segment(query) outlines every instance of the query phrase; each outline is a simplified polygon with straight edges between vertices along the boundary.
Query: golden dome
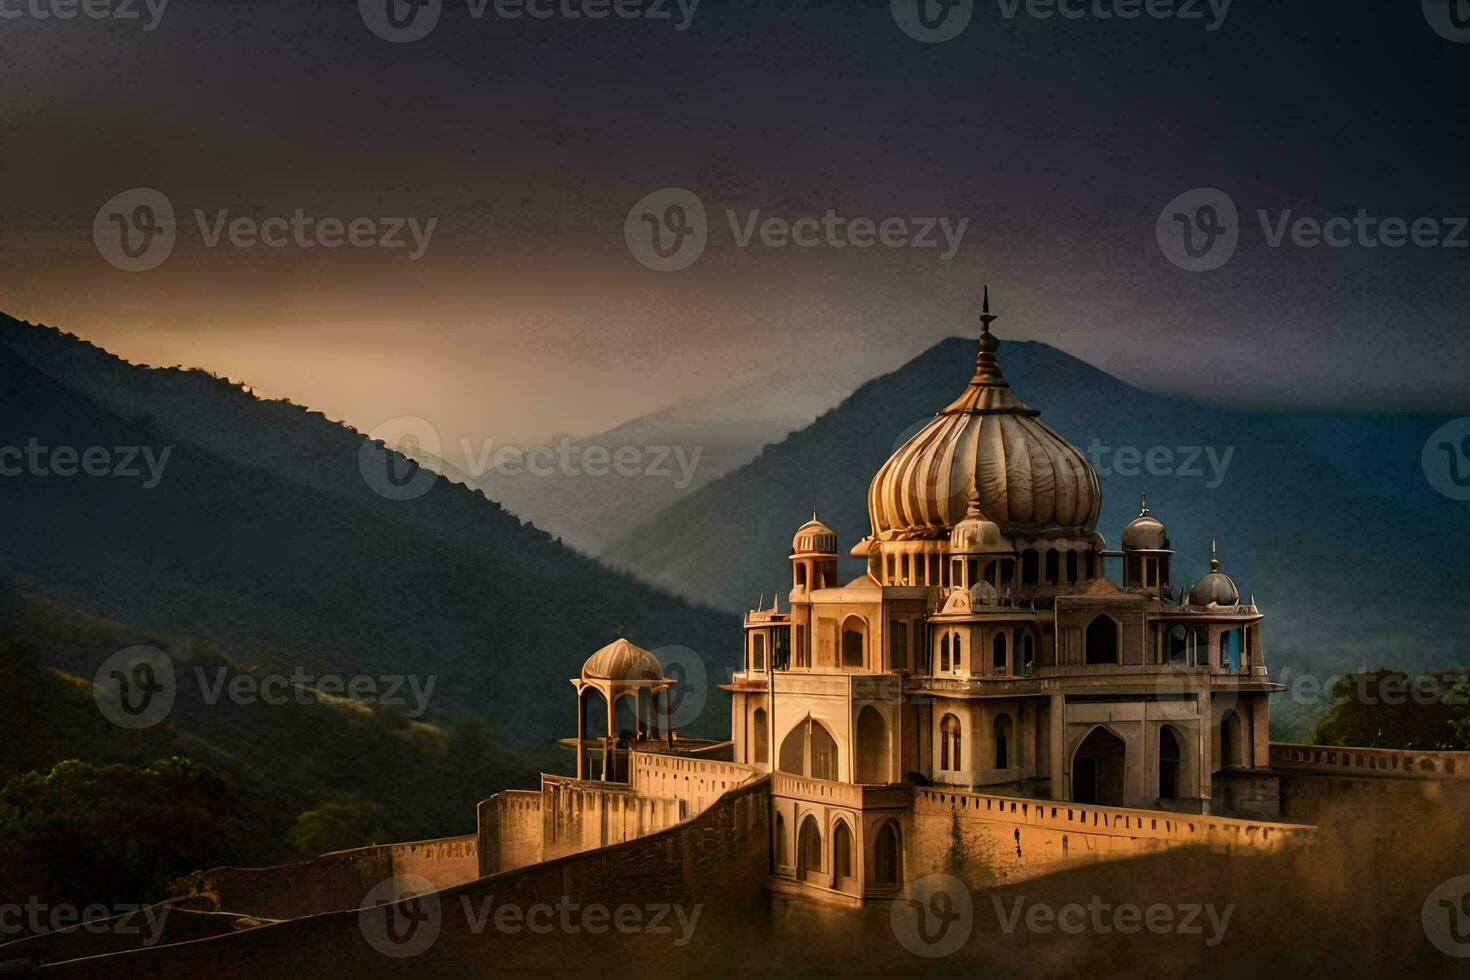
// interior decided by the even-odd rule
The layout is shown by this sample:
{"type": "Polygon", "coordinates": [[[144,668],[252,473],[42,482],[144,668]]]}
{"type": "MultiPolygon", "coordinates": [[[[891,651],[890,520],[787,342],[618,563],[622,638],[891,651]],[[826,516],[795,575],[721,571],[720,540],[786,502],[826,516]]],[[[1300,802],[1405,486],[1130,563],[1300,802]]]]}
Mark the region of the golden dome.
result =
{"type": "Polygon", "coordinates": [[[610,681],[629,682],[662,680],[662,669],[656,657],[648,651],[636,646],[622,637],[595,652],[584,664],[581,674],[582,681],[610,681]]]}
{"type": "Polygon", "coordinates": [[[964,392],[894,453],[872,480],[867,498],[873,538],[884,540],[942,537],[965,517],[968,498],[974,495],[983,514],[1008,534],[1029,530],[1061,530],[1083,536],[1092,533],[1100,508],[1100,491],[1095,471],[1081,451],[1039,419],[1039,414],[1019,399],[1002,376],[994,354],[998,343],[988,328],[995,317],[989,313],[987,295],[975,374],[964,392]]]}
{"type": "Polygon", "coordinates": [[[814,514],[812,519],[800,527],[793,536],[792,549],[793,554],[818,554],[829,555],[837,553],[837,537],[834,531],[818,520],[814,514]]]}

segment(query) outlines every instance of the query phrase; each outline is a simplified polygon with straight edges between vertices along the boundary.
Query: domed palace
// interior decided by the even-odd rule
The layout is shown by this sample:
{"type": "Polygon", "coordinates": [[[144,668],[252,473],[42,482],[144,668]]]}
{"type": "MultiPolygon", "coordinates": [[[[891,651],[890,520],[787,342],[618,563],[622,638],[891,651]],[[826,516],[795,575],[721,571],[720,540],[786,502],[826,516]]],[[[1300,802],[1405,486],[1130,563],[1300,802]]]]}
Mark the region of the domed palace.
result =
{"type": "Polygon", "coordinates": [[[1021,797],[1200,813],[1230,812],[1233,779],[1268,766],[1268,697],[1275,689],[1264,664],[1260,614],[1211,556],[1211,572],[1187,590],[1172,582],[1169,532],[1144,500],[1113,551],[1096,528],[1101,503],[1098,477],[1086,457],[1012,390],[1000,368],[987,293],[974,374],[967,387],[881,466],[866,493],[871,530],[849,553],[866,561],[866,573],[839,583],[837,535],[814,517],[792,538],[789,608],[753,611],[745,619],[745,663],[730,684],[734,759],[762,770],[855,784],[945,785],[1021,797]]]}

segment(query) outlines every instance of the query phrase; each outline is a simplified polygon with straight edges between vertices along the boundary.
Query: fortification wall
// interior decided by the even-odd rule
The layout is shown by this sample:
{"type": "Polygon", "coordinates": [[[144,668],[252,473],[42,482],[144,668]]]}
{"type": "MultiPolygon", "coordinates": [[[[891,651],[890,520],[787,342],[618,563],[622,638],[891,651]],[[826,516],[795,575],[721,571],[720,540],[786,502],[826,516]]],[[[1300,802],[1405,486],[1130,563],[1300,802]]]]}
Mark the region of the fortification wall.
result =
{"type": "Polygon", "coordinates": [[[479,875],[484,876],[525,866],[542,860],[542,830],[541,793],[531,790],[505,790],[481,802],[477,807],[479,875]]]}
{"type": "Polygon", "coordinates": [[[737,788],[698,816],[676,826],[633,841],[547,861],[371,911],[336,912],[173,946],[155,947],[52,967],[56,974],[95,977],[173,977],[481,975],[587,971],[593,963],[598,974],[635,976],[653,974],[689,930],[736,933],[767,917],[764,888],[769,866],[769,782],[763,780],[737,788]],[[385,933],[390,915],[412,924],[410,938],[394,951],[414,956],[393,957],[380,952],[366,937],[385,933]],[[574,929],[554,928],[554,941],[529,927],[531,909],[551,909],[552,922],[558,922],[558,906],[571,904],[574,929]],[[622,909],[637,909],[639,928],[617,930],[616,942],[608,937],[622,909]],[[585,910],[595,907],[605,910],[598,929],[587,928],[585,910]]]}
{"type": "Polygon", "coordinates": [[[927,788],[915,790],[906,877],[912,879],[934,871],[961,872],[976,888],[1010,883],[1094,862],[1122,859],[1178,847],[1203,845],[1221,849],[1268,852],[1309,840],[1315,828],[1272,822],[1075,804],[927,788]]]}
{"type": "Polygon", "coordinates": [[[229,912],[274,919],[289,918],[359,907],[368,891],[380,881],[399,875],[417,875],[440,889],[460,884],[478,877],[478,848],[475,834],[457,837],[374,846],[335,852],[297,863],[265,868],[219,868],[178,879],[170,886],[169,901],[181,908],[229,912]]]}
{"type": "Polygon", "coordinates": [[[545,860],[635,839],[677,824],[690,814],[680,799],[640,794],[630,785],[581,780],[543,774],[540,806],[541,816],[540,855],[545,860]]]}
{"type": "Polygon", "coordinates": [[[729,761],[634,751],[630,787],[643,796],[672,798],[683,801],[690,815],[700,813],[727,791],[757,778],[761,773],[753,766],[729,761]]]}
{"type": "Polygon", "coordinates": [[[1470,752],[1451,752],[1313,745],[1294,743],[1271,742],[1269,749],[1270,766],[1276,770],[1326,773],[1345,776],[1368,776],[1390,778],[1470,780],[1470,752]]]}

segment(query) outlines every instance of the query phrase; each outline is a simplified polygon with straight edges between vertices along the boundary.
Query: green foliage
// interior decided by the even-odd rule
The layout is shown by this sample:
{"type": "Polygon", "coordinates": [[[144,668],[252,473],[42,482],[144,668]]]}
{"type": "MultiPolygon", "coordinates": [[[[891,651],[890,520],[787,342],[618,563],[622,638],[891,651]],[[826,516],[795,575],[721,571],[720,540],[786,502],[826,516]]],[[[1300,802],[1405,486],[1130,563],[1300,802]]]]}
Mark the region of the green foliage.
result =
{"type": "Polygon", "coordinates": [[[304,857],[381,842],[385,839],[382,807],[366,801],[357,800],[342,802],[328,801],[299,815],[286,835],[287,842],[304,857]]]}
{"type": "Polygon", "coordinates": [[[120,764],[99,766],[73,759],[61,762],[45,773],[31,772],[10,778],[0,790],[0,892],[9,901],[23,901],[31,895],[52,903],[131,902],[157,899],[168,881],[195,868],[218,849],[218,827],[230,804],[226,786],[214,773],[189,760],[172,756],[145,767],[120,764]]]}
{"type": "Polygon", "coordinates": [[[1465,674],[1427,673],[1411,678],[1403,671],[1381,667],[1375,671],[1340,675],[1333,684],[1329,694],[1330,708],[1312,731],[1311,741],[1317,744],[1428,750],[1470,750],[1470,685],[1459,681],[1465,674]]]}

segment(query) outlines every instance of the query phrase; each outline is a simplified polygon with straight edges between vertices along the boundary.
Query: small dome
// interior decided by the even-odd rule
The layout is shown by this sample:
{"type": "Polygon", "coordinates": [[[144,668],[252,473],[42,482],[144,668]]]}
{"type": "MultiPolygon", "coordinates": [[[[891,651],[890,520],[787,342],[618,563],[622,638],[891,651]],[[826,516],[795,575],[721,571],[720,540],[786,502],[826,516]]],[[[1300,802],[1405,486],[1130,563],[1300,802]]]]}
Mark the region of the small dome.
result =
{"type": "Polygon", "coordinates": [[[981,513],[977,501],[972,498],[965,518],[955,525],[949,536],[950,553],[956,555],[1012,554],[1015,549],[996,523],[985,518],[981,513]]]}
{"type": "Polygon", "coordinates": [[[980,581],[971,586],[969,593],[972,607],[994,606],[998,604],[999,597],[995,586],[985,581],[980,581]]]}
{"type": "Polygon", "coordinates": [[[1165,527],[1162,522],[1150,514],[1145,494],[1141,503],[1140,514],[1125,527],[1122,536],[1122,548],[1127,550],[1169,551],[1169,542],[1165,527]]]}
{"type": "Polygon", "coordinates": [[[654,654],[620,638],[595,652],[584,664],[581,675],[583,681],[656,681],[662,679],[662,668],[654,654]]]}
{"type": "Polygon", "coordinates": [[[801,526],[794,535],[792,546],[792,554],[814,554],[833,555],[837,554],[837,537],[834,531],[818,520],[814,518],[801,526]]]}
{"type": "Polygon", "coordinates": [[[1232,579],[1220,570],[1220,562],[1212,546],[1211,570],[1196,582],[1189,593],[1189,605],[1206,606],[1213,604],[1224,606],[1239,605],[1240,597],[1238,588],[1232,579]]]}

